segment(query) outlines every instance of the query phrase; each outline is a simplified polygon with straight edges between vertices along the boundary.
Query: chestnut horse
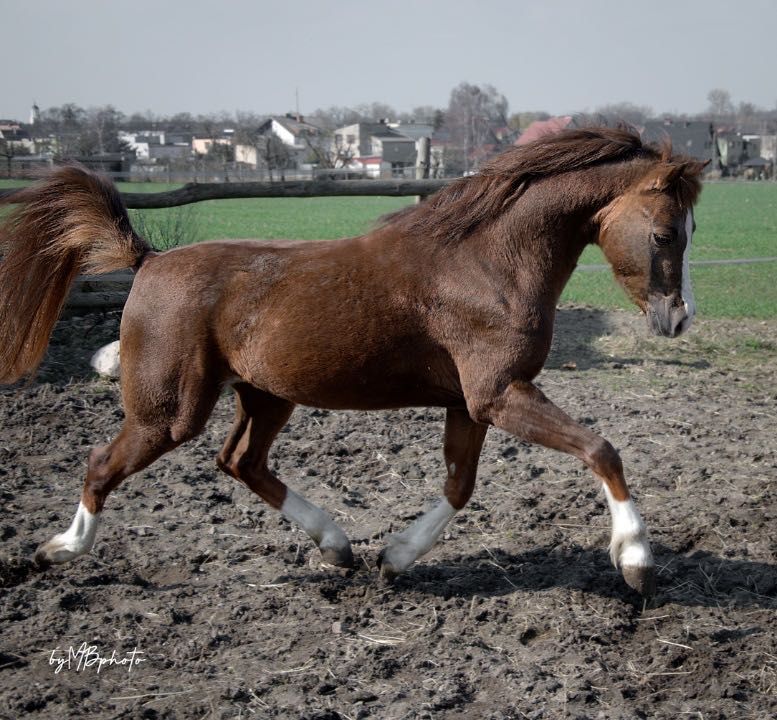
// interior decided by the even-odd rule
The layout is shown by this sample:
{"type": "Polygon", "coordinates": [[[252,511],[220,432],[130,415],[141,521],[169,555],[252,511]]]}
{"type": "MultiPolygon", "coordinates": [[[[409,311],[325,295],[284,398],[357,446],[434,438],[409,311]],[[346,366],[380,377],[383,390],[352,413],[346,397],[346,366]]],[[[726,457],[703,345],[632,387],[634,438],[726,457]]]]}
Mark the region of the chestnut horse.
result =
{"type": "Polygon", "coordinates": [[[645,312],[651,332],[674,338],[688,327],[695,312],[687,266],[693,225],[692,209],[700,190],[701,163],[672,154],[671,148],[646,146],[629,130],[593,128],[560,132],[498,156],[474,176],[458,179],[427,201],[392,215],[368,235],[336,241],[275,244],[257,241],[206,242],[157,254],[133,229],[118,192],[110,181],[77,166],[60,167],[39,183],[19,192],[2,232],[3,261],[0,265],[0,382],[12,382],[35,371],[73,279],[78,272],[99,273],[129,267],[137,273],[121,322],[121,383],[125,412],[124,426],[111,444],[92,450],[80,503],[71,527],[40,547],[35,558],[40,565],[65,562],[90,551],[107,496],[126,478],[202,431],[223,386],[232,385],[237,399],[236,418],[216,464],[308,532],[329,564],[351,566],[354,560],[348,538],[326,513],[289,488],[268,469],[268,451],[297,404],[334,409],[376,409],[422,406],[446,407],[444,497],[405,530],[390,537],[379,559],[382,575],[391,579],[427,552],[473,492],[479,455],[489,425],[525,440],[569,453],[583,461],[602,482],[612,516],[611,557],[629,585],[646,595],[654,591],[654,564],[644,524],[630,496],[619,455],[608,441],[568,417],[533,384],[549,353],[557,301],[586,244],[598,243],[629,296],[645,312]]]}

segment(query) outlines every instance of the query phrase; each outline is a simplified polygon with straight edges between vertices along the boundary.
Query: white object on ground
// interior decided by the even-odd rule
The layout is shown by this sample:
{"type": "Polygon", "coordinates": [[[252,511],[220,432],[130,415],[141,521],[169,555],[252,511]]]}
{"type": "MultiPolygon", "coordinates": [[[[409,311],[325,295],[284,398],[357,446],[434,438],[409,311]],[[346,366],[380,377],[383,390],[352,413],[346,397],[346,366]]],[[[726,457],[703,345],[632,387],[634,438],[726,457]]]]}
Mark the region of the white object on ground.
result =
{"type": "Polygon", "coordinates": [[[118,378],[120,374],[120,341],[117,340],[102,347],[95,352],[90,361],[91,365],[100,376],[110,378],[118,378]]]}

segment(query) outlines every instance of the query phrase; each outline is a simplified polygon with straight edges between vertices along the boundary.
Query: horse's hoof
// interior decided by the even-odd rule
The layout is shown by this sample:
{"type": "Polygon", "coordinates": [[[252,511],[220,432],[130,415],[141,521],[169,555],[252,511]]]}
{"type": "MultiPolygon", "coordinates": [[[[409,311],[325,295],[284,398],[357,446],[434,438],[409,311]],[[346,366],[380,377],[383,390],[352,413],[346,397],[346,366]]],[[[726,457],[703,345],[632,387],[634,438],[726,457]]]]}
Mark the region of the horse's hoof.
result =
{"type": "Polygon", "coordinates": [[[45,551],[41,547],[35,552],[32,563],[34,567],[39,570],[42,571],[46,570],[51,567],[52,563],[45,551]]]}
{"type": "Polygon", "coordinates": [[[656,590],[656,581],[655,566],[649,566],[643,567],[637,566],[627,566],[622,568],[622,572],[625,582],[642,596],[647,599],[654,597],[656,590]]]}
{"type": "Polygon", "coordinates": [[[382,549],[378,555],[376,563],[379,570],[381,583],[387,585],[392,585],[394,581],[401,573],[401,571],[397,570],[391,563],[386,561],[386,555],[389,548],[387,547],[382,549]]]}
{"type": "Polygon", "coordinates": [[[72,549],[56,536],[49,541],[39,546],[35,553],[33,563],[40,569],[46,569],[53,565],[65,563],[84,553],[72,549]]]}
{"type": "Polygon", "coordinates": [[[320,548],[323,563],[346,569],[352,569],[356,566],[352,550],[350,544],[340,548],[320,548]]]}

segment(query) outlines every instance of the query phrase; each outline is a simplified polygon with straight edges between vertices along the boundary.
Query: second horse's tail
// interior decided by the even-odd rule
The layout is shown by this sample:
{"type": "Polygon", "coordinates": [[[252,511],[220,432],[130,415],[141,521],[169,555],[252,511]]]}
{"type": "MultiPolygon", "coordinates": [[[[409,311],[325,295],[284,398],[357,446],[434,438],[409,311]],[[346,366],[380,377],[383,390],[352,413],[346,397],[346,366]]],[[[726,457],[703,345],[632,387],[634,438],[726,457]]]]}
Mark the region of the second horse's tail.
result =
{"type": "Polygon", "coordinates": [[[0,383],[11,383],[34,371],[42,360],[50,335],[77,273],[100,274],[129,267],[138,268],[152,247],[132,229],[125,206],[115,185],[108,179],[76,164],[56,168],[45,179],[2,200],[0,204],[17,203],[0,226],[0,383]]]}

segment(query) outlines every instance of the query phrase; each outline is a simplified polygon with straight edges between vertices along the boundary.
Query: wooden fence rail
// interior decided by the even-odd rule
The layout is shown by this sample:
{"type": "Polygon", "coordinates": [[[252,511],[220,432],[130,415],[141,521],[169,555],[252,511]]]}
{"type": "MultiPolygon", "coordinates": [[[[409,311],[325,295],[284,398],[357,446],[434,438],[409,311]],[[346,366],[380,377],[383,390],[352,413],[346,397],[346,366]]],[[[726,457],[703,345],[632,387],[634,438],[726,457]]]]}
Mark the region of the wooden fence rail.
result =
{"type": "MultiPolygon", "coordinates": [[[[440,190],[453,180],[446,179],[399,180],[335,180],[217,183],[191,183],[172,191],[148,193],[121,193],[127,207],[135,209],[150,209],[174,207],[208,200],[221,199],[335,196],[426,196],[440,190]]],[[[0,190],[0,198],[12,196],[16,189],[0,190]]]]}
{"type": "Polygon", "coordinates": [[[98,312],[106,312],[123,308],[132,285],[134,274],[128,269],[99,276],[92,276],[80,275],[76,279],[67,300],[64,310],[65,315],[81,315],[98,312]]]}
{"type": "MultiPolygon", "coordinates": [[[[181,188],[166,192],[144,193],[122,193],[126,206],[135,209],[151,209],[175,207],[207,200],[222,199],[296,197],[341,196],[427,196],[441,189],[450,183],[451,179],[396,180],[333,180],[188,184],[181,188]]],[[[127,270],[98,277],[78,276],[64,309],[67,315],[122,309],[132,284],[133,274],[127,270]]],[[[0,198],[12,196],[16,189],[0,189],[0,198]]]]}

